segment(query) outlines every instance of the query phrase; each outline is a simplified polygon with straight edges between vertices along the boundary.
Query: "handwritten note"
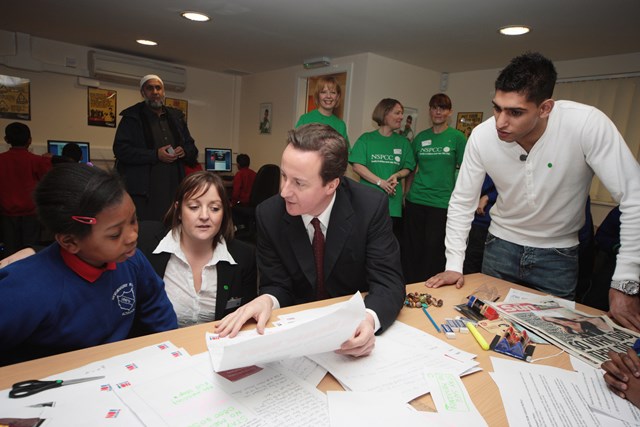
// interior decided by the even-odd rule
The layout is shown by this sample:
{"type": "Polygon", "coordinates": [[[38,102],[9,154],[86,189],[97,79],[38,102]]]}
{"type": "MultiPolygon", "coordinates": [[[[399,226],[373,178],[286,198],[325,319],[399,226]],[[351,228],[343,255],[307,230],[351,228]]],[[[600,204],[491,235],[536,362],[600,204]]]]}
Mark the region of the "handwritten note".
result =
{"type": "Polygon", "coordinates": [[[120,398],[130,407],[146,425],[159,425],[189,427],[202,427],[225,426],[237,427],[244,426],[260,426],[267,425],[250,410],[204,376],[195,370],[188,368],[166,374],[159,372],[155,378],[149,380],[133,383],[128,386],[116,390],[120,398]]]}
{"type": "Polygon", "coordinates": [[[483,418],[473,403],[458,374],[453,372],[438,372],[425,369],[424,374],[426,379],[430,386],[431,391],[431,395],[441,417],[456,425],[471,425],[480,427],[487,425],[483,418]]]}

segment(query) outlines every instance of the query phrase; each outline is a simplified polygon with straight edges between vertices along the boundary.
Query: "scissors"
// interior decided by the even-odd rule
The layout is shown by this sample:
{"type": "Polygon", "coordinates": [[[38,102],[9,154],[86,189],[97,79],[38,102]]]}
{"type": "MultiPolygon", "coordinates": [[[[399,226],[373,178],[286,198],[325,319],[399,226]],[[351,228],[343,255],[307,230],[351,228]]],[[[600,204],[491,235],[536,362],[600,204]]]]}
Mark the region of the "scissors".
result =
{"type": "Polygon", "coordinates": [[[98,379],[105,378],[104,376],[94,376],[96,377],[91,377],[69,380],[53,380],[49,381],[29,380],[24,381],[13,384],[12,389],[9,393],[9,398],[23,398],[46,390],[60,387],[64,385],[70,385],[98,379]]]}

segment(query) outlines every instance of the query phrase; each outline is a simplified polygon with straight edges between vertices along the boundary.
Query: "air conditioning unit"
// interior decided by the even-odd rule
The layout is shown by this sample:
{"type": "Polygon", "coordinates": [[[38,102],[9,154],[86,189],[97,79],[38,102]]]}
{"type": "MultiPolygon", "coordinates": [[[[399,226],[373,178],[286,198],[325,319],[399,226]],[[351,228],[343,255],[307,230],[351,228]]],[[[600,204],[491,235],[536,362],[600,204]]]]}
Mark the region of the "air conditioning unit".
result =
{"type": "Polygon", "coordinates": [[[96,51],[91,50],[88,54],[88,61],[90,74],[92,78],[107,81],[138,86],[142,76],[149,74],[156,74],[162,78],[166,90],[182,92],[186,87],[186,69],[172,64],[144,58],[127,55],[108,52],[96,51]]]}

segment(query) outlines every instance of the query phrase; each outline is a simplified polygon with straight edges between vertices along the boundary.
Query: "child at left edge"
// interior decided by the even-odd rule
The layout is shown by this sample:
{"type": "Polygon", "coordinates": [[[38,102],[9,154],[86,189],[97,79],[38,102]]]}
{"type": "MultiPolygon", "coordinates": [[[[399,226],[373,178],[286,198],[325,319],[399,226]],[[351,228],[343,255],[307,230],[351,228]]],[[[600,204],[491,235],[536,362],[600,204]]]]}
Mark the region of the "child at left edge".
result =
{"type": "Polygon", "coordinates": [[[0,297],[3,307],[0,314],[0,366],[121,340],[141,334],[160,332],[177,328],[176,315],[164,289],[164,285],[142,253],[136,249],[138,227],[134,204],[118,177],[101,169],[81,164],[61,164],[46,175],[36,189],[34,196],[39,218],[55,236],[55,242],[35,255],[10,265],[0,271],[0,297]]]}

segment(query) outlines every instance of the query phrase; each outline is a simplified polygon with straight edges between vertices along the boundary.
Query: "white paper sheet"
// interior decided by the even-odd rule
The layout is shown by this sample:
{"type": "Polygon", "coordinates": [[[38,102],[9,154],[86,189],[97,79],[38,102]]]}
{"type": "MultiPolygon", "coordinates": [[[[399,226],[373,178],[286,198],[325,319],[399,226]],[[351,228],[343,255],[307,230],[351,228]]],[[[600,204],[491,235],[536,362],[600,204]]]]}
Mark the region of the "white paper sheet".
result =
{"type": "Polygon", "coordinates": [[[418,425],[440,426],[439,422],[433,420],[438,414],[420,412],[410,409],[398,393],[388,392],[358,392],[328,391],[327,396],[330,414],[330,427],[352,427],[356,426],[379,427],[418,425]]]}
{"type": "Polygon", "coordinates": [[[289,373],[295,375],[315,387],[320,383],[327,373],[328,371],[307,357],[299,357],[297,358],[288,359],[268,364],[270,366],[275,364],[279,370],[288,372],[289,373]]]}
{"type": "MultiPolygon", "coordinates": [[[[580,387],[584,392],[588,404],[591,408],[599,411],[606,416],[616,418],[621,421],[625,421],[634,425],[640,425],[640,409],[627,400],[618,396],[609,389],[606,384],[603,377],[604,370],[594,368],[573,356],[570,358],[572,365],[579,375],[580,387]]],[[[612,420],[607,420],[608,424],[612,420]]]]}
{"type": "Polygon", "coordinates": [[[170,365],[176,364],[189,357],[188,353],[169,342],[164,342],[93,363],[68,371],[50,376],[47,380],[70,379],[104,375],[105,378],[44,391],[22,399],[8,399],[8,389],[0,393],[0,418],[18,413],[15,409],[54,401],[54,406],[43,408],[41,416],[47,420],[45,425],[49,427],[66,426],[99,426],[107,424],[113,427],[122,426],[133,427],[142,425],[131,410],[112,392],[111,376],[134,375],[138,372],[154,371],[166,363],[170,365]]]}
{"type": "Polygon", "coordinates": [[[504,300],[505,303],[532,302],[555,301],[562,307],[573,309],[575,309],[575,301],[572,301],[557,297],[549,295],[540,295],[516,289],[511,288],[508,293],[504,300]]]}
{"type": "Polygon", "coordinates": [[[429,386],[433,400],[438,411],[442,418],[454,425],[466,425],[478,427],[484,427],[488,425],[473,403],[467,391],[458,374],[453,372],[439,372],[431,370],[431,368],[426,368],[423,372],[429,386]]]}
{"type": "Polygon", "coordinates": [[[336,350],[340,348],[341,344],[353,336],[354,332],[365,316],[365,307],[361,294],[357,292],[350,300],[332,305],[332,309],[324,311],[322,315],[307,321],[274,328],[268,328],[263,336],[251,331],[246,331],[233,338],[219,338],[217,334],[207,333],[206,339],[214,370],[218,372],[243,367],[336,350]]]}
{"type": "Polygon", "coordinates": [[[549,366],[529,364],[521,361],[514,361],[492,357],[494,372],[490,373],[491,377],[498,385],[509,424],[513,426],[600,426],[601,424],[586,404],[586,399],[580,387],[577,373],[549,366]]]}
{"type": "Polygon", "coordinates": [[[157,372],[151,377],[135,380],[131,380],[128,386],[114,389],[118,395],[136,414],[147,426],[187,427],[192,426],[263,426],[268,424],[257,417],[255,413],[247,408],[196,370],[189,367],[184,369],[169,373],[157,372]]]}
{"type": "Polygon", "coordinates": [[[429,392],[428,386],[421,372],[425,366],[438,370],[454,371],[459,374],[479,364],[469,358],[469,353],[463,352],[424,332],[396,321],[384,334],[376,337],[376,345],[371,355],[361,358],[340,355],[332,352],[308,356],[328,370],[344,387],[353,391],[389,391],[398,392],[406,402],[429,392]]]}
{"type": "Polygon", "coordinates": [[[278,427],[311,427],[326,426],[330,423],[326,396],[314,387],[292,375],[280,371],[273,367],[265,367],[260,372],[234,382],[230,382],[221,376],[210,371],[213,382],[219,386],[236,399],[272,425],[278,427]]]}

